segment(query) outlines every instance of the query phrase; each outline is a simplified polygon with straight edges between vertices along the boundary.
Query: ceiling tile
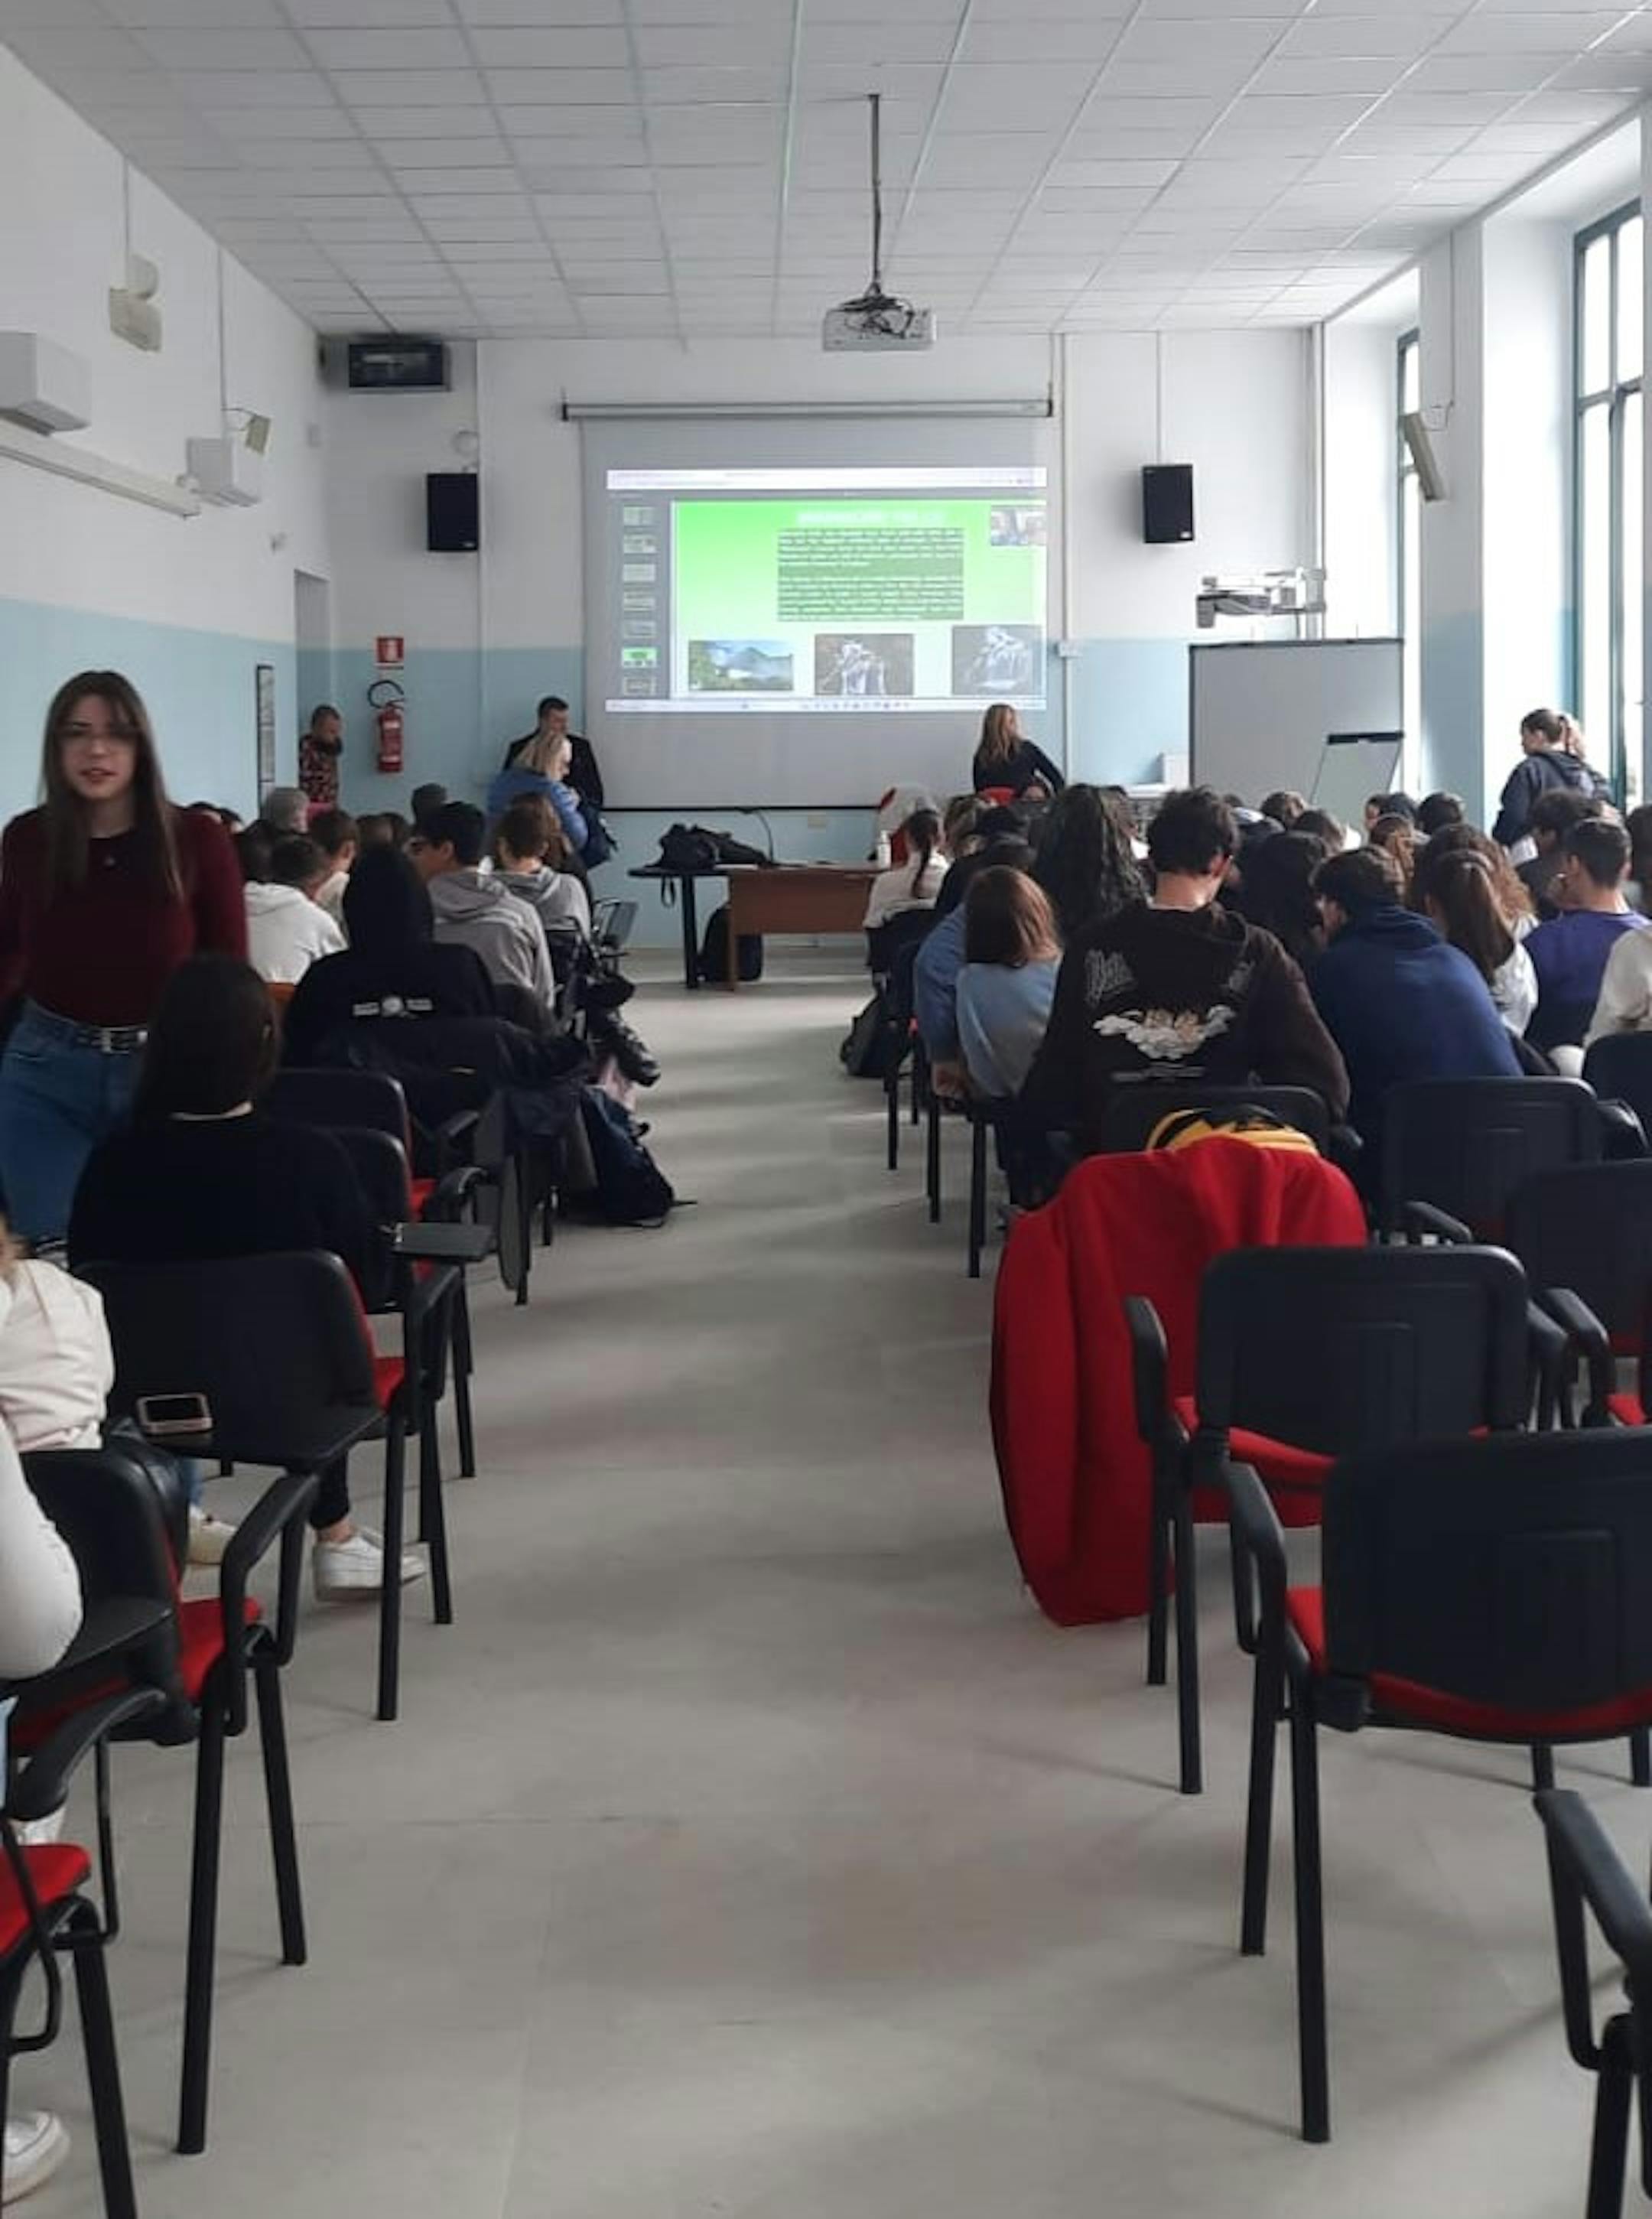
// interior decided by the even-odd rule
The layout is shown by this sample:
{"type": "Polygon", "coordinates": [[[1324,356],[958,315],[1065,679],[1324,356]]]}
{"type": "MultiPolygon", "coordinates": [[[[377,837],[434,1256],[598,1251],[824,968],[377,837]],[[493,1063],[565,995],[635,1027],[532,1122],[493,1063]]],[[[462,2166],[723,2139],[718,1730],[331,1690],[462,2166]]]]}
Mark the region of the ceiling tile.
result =
{"type": "Polygon", "coordinates": [[[339,97],[353,109],[363,110],[383,107],[395,109],[430,106],[481,105],[486,97],[479,74],[466,69],[420,70],[387,68],[341,71],[332,77],[339,97]]]}

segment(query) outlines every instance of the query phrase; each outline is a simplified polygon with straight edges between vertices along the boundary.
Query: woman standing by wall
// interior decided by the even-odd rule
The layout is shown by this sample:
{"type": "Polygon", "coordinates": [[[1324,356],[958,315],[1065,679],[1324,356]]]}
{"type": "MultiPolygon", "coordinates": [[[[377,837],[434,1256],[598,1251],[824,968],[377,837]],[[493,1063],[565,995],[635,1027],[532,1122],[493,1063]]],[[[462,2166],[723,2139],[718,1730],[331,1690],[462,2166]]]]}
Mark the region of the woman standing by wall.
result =
{"type": "Polygon", "coordinates": [[[136,689],[118,672],[89,670],[69,680],[53,699],[45,724],[40,806],[12,820],[0,840],[0,1002],[23,1001],[0,1066],[0,1182],[13,1224],[33,1241],[61,1240],[86,1157],[126,1119],[148,1024],[168,978],[190,954],[207,950],[245,954],[245,917],[239,868],[222,824],[203,812],[176,810],[167,799],[148,715],[136,689]]]}

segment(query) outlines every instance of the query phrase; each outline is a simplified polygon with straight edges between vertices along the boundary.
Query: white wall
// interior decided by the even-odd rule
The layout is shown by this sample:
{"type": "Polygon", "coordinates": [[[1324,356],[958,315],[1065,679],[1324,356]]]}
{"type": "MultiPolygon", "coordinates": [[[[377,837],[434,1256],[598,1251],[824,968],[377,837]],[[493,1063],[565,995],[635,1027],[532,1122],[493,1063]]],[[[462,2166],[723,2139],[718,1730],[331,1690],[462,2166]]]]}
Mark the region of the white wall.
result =
{"type": "Polygon", "coordinates": [[[1323,446],[1327,636],[1351,637],[1388,635],[1399,630],[1397,513],[1397,344],[1404,325],[1351,319],[1326,326],[1324,350],[1325,403],[1323,446]]]}
{"type": "MultiPolygon", "coordinates": [[[[245,805],[253,795],[252,665],[261,657],[277,665],[279,737],[290,763],[298,714],[291,680],[295,566],[326,574],[325,455],[307,443],[307,426],[320,428],[313,336],[304,324],[229,258],[224,258],[228,401],[273,419],[264,499],[257,507],[182,519],[0,459],[0,711],[7,737],[0,755],[0,814],[33,799],[40,715],[54,684],[78,666],[121,662],[151,699],[173,786],[245,805]]],[[[183,472],[186,438],[216,433],[220,423],[215,245],[140,174],[129,181],[133,246],[161,268],[165,346],[148,356],[116,339],[108,328],[106,290],[122,280],[125,248],[121,157],[2,48],[0,52],[0,296],[6,328],[40,332],[83,357],[92,369],[93,422],[73,443],[165,481],[183,472]]]]}

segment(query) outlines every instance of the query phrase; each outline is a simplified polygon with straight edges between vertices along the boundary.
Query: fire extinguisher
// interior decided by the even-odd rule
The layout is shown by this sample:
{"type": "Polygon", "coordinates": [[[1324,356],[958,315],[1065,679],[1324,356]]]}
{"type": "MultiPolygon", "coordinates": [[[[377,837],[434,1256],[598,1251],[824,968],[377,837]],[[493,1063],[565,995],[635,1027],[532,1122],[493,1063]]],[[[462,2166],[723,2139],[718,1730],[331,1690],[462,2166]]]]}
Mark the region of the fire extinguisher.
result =
{"type": "Polygon", "coordinates": [[[367,698],[375,712],[377,737],[377,769],[382,774],[400,774],[404,768],[405,694],[398,681],[380,680],[369,687],[367,698]]]}

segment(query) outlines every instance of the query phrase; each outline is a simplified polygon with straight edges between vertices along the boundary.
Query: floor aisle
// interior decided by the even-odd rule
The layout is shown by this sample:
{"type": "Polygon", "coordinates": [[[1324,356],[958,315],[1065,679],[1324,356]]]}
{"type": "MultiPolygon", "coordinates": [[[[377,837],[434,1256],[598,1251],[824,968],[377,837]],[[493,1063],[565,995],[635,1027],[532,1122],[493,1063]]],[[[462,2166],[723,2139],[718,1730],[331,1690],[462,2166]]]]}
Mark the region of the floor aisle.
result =
{"type": "MultiPolygon", "coordinates": [[[[188,1752],[116,1756],[128,1928],[111,1960],[145,2219],[1008,2219],[1267,2212],[1275,2219],[1548,2219],[1581,2207],[1589,2091],[1563,2056],[1537,1839],[1516,1757],[1370,1739],[1328,1750],[1324,1765],[1337,2143],[1297,2145],[1286,1866],[1280,1863],[1275,1956],[1242,1965],[1234,1947],[1246,1688],[1211,1601],[1208,1793],[1175,1796],[1171,1706],[1141,1688],[1139,1628],[1056,1633],[1025,1602],[1003,1536],[984,1414],[991,1286],[964,1277],[960,1136],[947,1226],[925,1223],[920,1151],[886,1174],[877,1090],[842,1080],[835,1050],[863,982],[802,958],[737,998],[652,985],[634,1011],[668,1074],[649,1104],[663,1168],[697,1203],[660,1234],[569,1232],[541,1262],[525,1312],[489,1284],[479,1297],[481,1478],[450,1485],[458,1625],[433,1629],[425,1588],[411,1591],[401,1724],[373,1724],[371,1613],[310,1609],[289,1685],[313,1961],[279,1968],[255,1747],[232,1746],[212,2149],[194,2161],[172,2157],[192,1764],[188,1752]]],[[[19,2070],[16,2099],[66,2109],[78,2139],[71,2171],[24,2209],[40,2219],[85,2219],[96,2195],[77,2047],[19,2070]]],[[[1568,1763],[1642,1867],[1652,1817],[1616,1749],[1568,1763]]]]}

